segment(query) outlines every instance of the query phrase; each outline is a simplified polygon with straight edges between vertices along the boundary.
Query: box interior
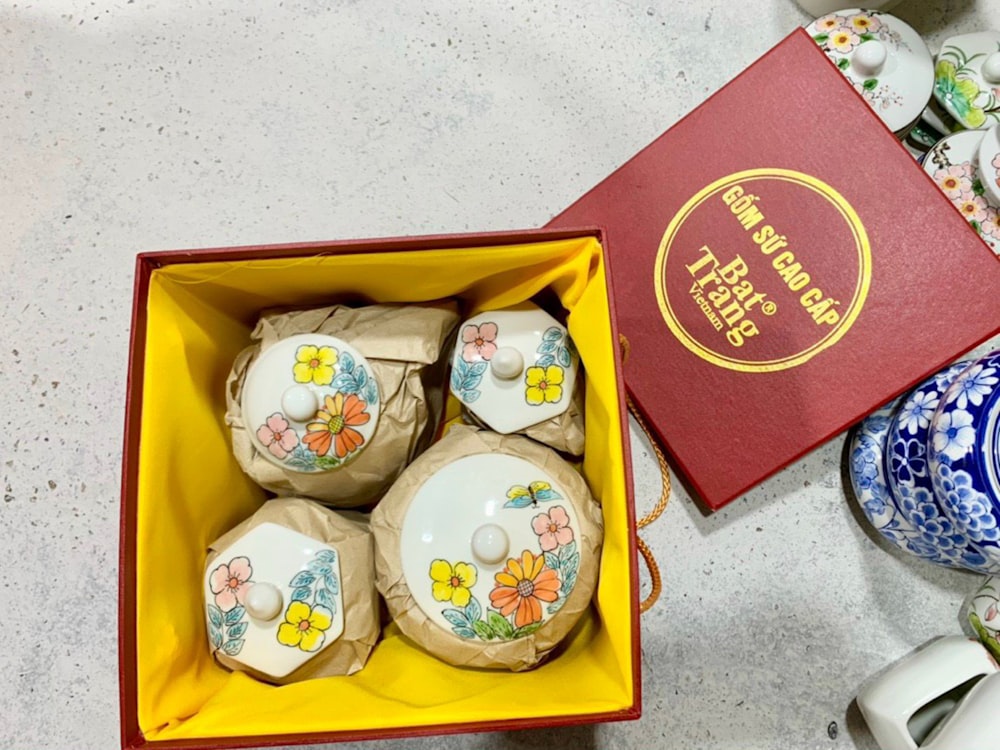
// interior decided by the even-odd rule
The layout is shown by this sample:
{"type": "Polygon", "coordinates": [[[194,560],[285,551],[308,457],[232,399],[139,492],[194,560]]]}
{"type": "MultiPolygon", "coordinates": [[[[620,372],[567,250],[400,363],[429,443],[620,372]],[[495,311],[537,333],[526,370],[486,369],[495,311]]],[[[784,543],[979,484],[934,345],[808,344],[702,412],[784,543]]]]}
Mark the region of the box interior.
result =
{"type": "Polygon", "coordinates": [[[144,360],[136,512],[136,673],[138,724],[147,741],[327,733],[610,713],[634,707],[632,614],[635,603],[623,434],[603,247],[595,236],[520,244],[340,254],[316,251],[302,257],[167,263],[151,271],[148,288],[145,349],[134,354],[144,360]],[[245,346],[258,313],[267,307],[320,305],[333,301],[414,302],[458,296],[466,313],[512,305],[546,290],[556,295],[567,312],[567,324],[586,368],[586,455],[581,469],[604,510],[605,538],[596,603],[552,659],[537,670],[521,673],[454,668],[426,654],[389,624],[364,670],[350,677],[332,677],[275,688],[216,665],[208,651],[200,588],[206,549],[215,538],[253,513],[268,496],[242,473],[231,454],[228,431],[223,422],[225,380],[236,354],[245,346]]]}

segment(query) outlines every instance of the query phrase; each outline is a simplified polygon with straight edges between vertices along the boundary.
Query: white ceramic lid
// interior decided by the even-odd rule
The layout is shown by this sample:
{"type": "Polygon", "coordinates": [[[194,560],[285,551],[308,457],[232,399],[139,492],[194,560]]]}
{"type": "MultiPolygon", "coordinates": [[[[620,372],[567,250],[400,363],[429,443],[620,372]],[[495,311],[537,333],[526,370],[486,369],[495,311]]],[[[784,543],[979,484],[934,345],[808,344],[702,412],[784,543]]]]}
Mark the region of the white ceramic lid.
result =
{"type": "Polygon", "coordinates": [[[935,67],[934,94],[939,103],[963,126],[971,129],[988,128],[1000,121],[1000,31],[982,31],[951,37],[944,42],[935,67]]]}
{"type": "Polygon", "coordinates": [[[502,434],[509,434],[562,414],[570,405],[579,365],[579,358],[564,326],[537,306],[527,303],[513,307],[482,313],[465,321],[459,328],[452,364],[451,388],[456,397],[480,420],[491,429],[502,434]]]}
{"type": "Polygon", "coordinates": [[[399,553],[408,589],[424,614],[442,629],[469,640],[508,641],[529,635],[556,615],[575,585],[581,559],[576,540],[578,514],[566,491],[549,475],[527,460],[507,454],[478,454],[461,458],[443,467],[424,482],[411,501],[402,524],[399,553]]]}
{"type": "Polygon", "coordinates": [[[1000,254],[1000,208],[989,204],[978,169],[980,146],[984,138],[984,130],[969,130],[953,134],[939,141],[927,154],[923,163],[923,168],[994,252],[1000,254]]]}
{"type": "Polygon", "coordinates": [[[986,131],[979,149],[978,168],[980,181],[985,191],[985,195],[992,206],[1000,209],[1000,122],[986,131]]]}
{"type": "Polygon", "coordinates": [[[356,349],[338,338],[316,334],[300,334],[283,339],[262,351],[247,373],[242,395],[241,407],[245,426],[259,452],[272,463],[284,469],[301,472],[316,472],[333,470],[353,459],[369,444],[376,430],[381,404],[379,388],[370,364],[356,349]]]}
{"type": "Polygon", "coordinates": [[[339,555],[333,547],[274,523],[265,523],[254,528],[220,553],[205,569],[204,592],[209,642],[213,653],[220,652],[250,668],[275,678],[285,677],[338,639],[345,631],[339,555]]]}
{"type": "Polygon", "coordinates": [[[806,30],[890,129],[897,134],[906,131],[919,117],[930,99],[934,80],[933,59],[926,45],[914,29],[897,17],[877,11],[848,9],[822,16],[807,26],[806,30]]]}

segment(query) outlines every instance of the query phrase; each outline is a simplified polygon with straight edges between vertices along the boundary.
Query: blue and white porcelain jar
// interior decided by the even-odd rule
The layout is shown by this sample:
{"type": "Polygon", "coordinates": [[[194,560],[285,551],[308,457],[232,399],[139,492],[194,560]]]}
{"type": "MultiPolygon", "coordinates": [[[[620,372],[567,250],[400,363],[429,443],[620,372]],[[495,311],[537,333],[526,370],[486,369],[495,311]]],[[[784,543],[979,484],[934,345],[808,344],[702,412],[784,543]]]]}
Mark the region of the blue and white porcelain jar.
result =
{"type": "Polygon", "coordinates": [[[943,395],[931,421],[928,445],[928,465],[935,495],[941,508],[958,533],[967,538],[970,551],[982,556],[986,563],[979,569],[988,572],[1000,572],[1000,423],[1000,350],[977,360],[959,374],[943,395]]]}

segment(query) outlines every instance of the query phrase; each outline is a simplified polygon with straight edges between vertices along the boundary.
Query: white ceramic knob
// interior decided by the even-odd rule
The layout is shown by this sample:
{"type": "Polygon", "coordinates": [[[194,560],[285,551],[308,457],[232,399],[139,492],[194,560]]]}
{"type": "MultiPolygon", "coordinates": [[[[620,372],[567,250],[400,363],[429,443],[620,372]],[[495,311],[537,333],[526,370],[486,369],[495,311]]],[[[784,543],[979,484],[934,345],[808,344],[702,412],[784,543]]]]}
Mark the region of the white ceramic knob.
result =
{"type": "Polygon", "coordinates": [[[884,43],[876,39],[872,39],[861,44],[855,51],[852,57],[852,66],[861,74],[869,77],[878,75],[884,68],[887,58],[887,49],[884,43]]]}
{"type": "Polygon", "coordinates": [[[275,619],[281,612],[283,607],[283,598],[279,589],[270,583],[256,582],[249,587],[246,593],[244,602],[247,612],[254,618],[259,620],[268,621],[275,619]]]}
{"type": "Polygon", "coordinates": [[[984,61],[981,69],[983,77],[989,84],[1000,84],[1000,51],[990,54],[984,61]]]}
{"type": "Polygon", "coordinates": [[[286,389],[282,396],[281,405],[286,416],[298,422],[304,422],[314,417],[319,409],[319,401],[315,392],[305,385],[293,385],[286,389]]]}
{"type": "Polygon", "coordinates": [[[519,378],[524,371],[524,358],[520,351],[512,347],[500,347],[493,355],[490,361],[491,370],[498,378],[506,380],[511,380],[519,378]]]}
{"type": "Polygon", "coordinates": [[[508,557],[509,549],[509,539],[505,530],[497,524],[484,524],[476,529],[472,536],[471,543],[472,552],[477,561],[484,564],[498,564],[508,557]]]}

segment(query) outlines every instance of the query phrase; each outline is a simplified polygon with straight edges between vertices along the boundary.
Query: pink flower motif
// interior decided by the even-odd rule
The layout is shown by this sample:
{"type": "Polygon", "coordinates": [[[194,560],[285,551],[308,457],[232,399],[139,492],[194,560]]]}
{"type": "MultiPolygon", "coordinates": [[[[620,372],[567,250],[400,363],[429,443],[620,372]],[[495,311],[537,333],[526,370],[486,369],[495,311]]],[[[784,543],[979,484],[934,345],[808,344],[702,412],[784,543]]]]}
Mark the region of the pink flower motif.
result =
{"type": "Polygon", "coordinates": [[[478,326],[474,325],[466,325],[462,330],[463,352],[463,359],[468,362],[476,362],[482,360],[490,360],[497,349],[495,342],[498,331],[497,324],[490,322],[486,322],[478,326]]]}
{"type": "Polygon", "coordinates": [[[985,213],[985,217],[981,223],[981,228],[982,234],[995,240],[1000,241],[1000,210],[992,207],[988,207],[985,213]]]}
{"type": "Polygon", "coordinates": [[[842,54],[846,54],[852,50],[859,44],[860,40],[859,36],[851,31],[844,29],[840,29],[830,34],[827,43],[830,48],[842,54]]]}
{"type": "Polygon", "coordinates": [[[971,169],[966,169],[960,165],[954,165],[934,172],[934,180],[945,194],[952,200],[962,198],[964,193],[972,193],[972,182],[971,169]]]}
{"type": "Polygon", "coordinates": [[[289,424],[281,413],[275,413],[268,417],[265,424],[258,428],[256,434],[259,441],[267,448],[270,453],[279,459],[284,459],[288,454],[299,442],[298,437],[294,430],[289,429],[289,424]]]}
{"type": "Polygon", "coordinates": [[[536,515],[531,522],[533,530],[539,537],[540,547],[545,552],[550,552],[563,545],[569,544],[573,539],[573,532],[569,525],[569,518],[563,507],[555,506],[547,513],[536,515]]]}
{"type": "Polygon", "coordinates": [[[981,224],[987,216],[988,206],[983,196],[969,195],[963,195],[960,200],[956,202],[957,207],[964,217],[970,222],[975,221],[981,224]]]}
{"type": "Polygon", "coordinates": [[[242,605],[253,570],[247,557],[236,557],[231,560],[228,565],[222,564],[212,571],[210,578],[210,587],[215,597],[216,605],[225,612],[234,609],[238,604],[242,605]]]}

